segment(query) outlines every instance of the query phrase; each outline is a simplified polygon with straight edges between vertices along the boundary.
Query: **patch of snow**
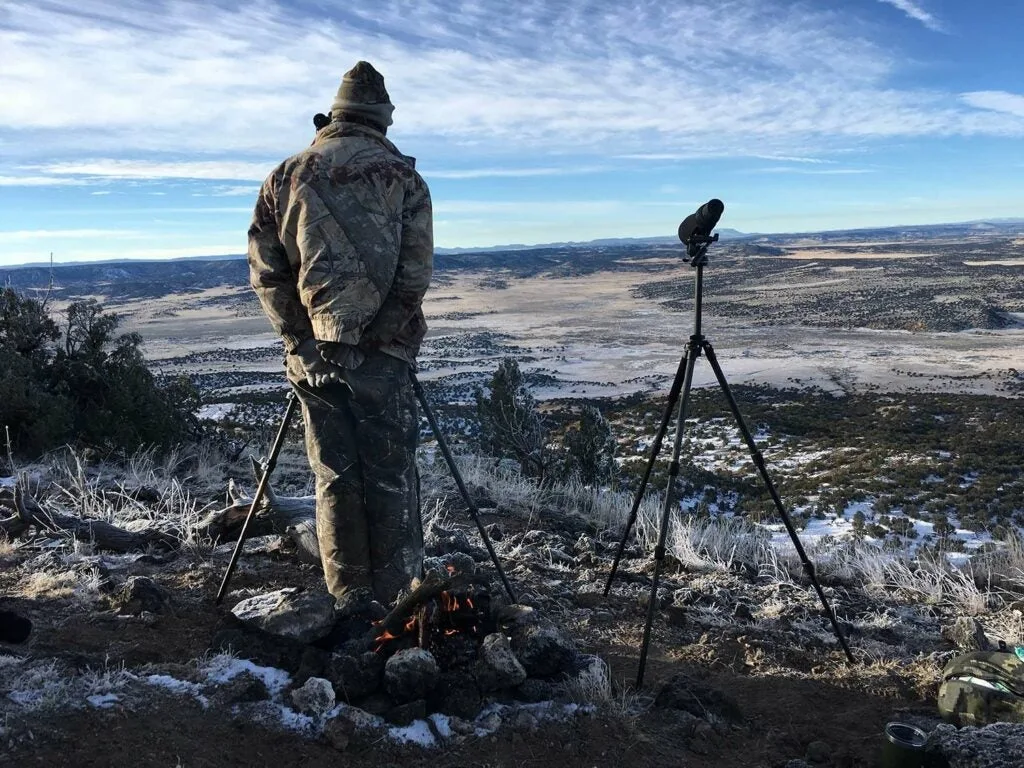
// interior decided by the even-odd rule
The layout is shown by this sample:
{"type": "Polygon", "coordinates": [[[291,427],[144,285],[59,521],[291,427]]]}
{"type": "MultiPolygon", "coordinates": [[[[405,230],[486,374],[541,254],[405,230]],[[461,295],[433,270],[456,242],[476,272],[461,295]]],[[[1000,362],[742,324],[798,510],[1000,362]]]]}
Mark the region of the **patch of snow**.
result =
{"type": "Polygon", "coordinates": [[[453,734],[450,723],[450,718],[446,715],[439,713],[434,713],[428,716],[428,719],[432,721],[438,734],[445,739],[451,738],[453,734]]]}
{"type": "Polygon", "coordinates": [[[120,697],[116,694],[109,693],[105,694],[92,695],[87,697],[87,701],[91,706],[102,709],[108,709],[112,707],[117,703],[120,702],[120,697]]]}
{"type": "Polygon", "coordinates": [[[202,693],[202,686],[198,684],[180,680],[168,675],[160,675],[154,674],[146,677],[145,681],[151,685],[163,688],[180,695],[191,695],[206,709],[209,705],[209,701],[202,693]]]}
{"type": "Polygon", "coordinates": [[[289,730],[306,733],[316,732],[317,728],[317,721],[312,717],[304,714],[282,705],[277,705],[280,709],[280,721],[283,727],[289,730]]]}
{"type": "Polygon", "coordinates": [[[228,654],[221,654],[214,657],[203,670],[208,681],[215,684],[223,684],[246,672],[261,680],[267,688],[272,698],[278,695],[291,683],[291,676],[283,670],[277,668],[258,665],[249,660],[238,659],[228,654]]]}
{"type": "Polygon", "coordinates": [[[14,488],[16,485],[16,477],[0,477],[0,487],[5,487],[14,488]]]}
{"type": "Polygon", "coordinates": [[[399,743],[412,744],[416,744],[425,748],[429,748],[437,746],[437,741],[426,720],[416,720],[408,726],[402,727],[393,727],[388,729],[388,734],[391,739],[399,743]]]}
{"type": "Polygon", "coordinates": [[[196,417],[201,420],[221,421],[230,415],[237,407],[237,403],[213,403],[202,406],[196,413],[196,417]]]}
{"type": "Polygon", "coordinates": [[[7,693],[9,699],[20,706],[26,707],[30,707],[42,700],[43,694],[41,690],[18,690],[7,693]]]}

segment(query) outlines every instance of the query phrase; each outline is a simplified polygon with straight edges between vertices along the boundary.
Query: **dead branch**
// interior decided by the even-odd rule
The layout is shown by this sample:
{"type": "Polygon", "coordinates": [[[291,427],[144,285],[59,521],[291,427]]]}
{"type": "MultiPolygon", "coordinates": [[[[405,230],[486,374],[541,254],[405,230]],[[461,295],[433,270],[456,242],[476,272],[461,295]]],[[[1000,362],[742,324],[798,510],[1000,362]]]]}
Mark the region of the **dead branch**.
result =
{"type": "MultiPolygon", "coordinates": [[[[311,497],[298,497],[280,496],[269,488],[247,531],[247,537],[262,536],[277,534],[288,536],[296,545],[300,560],[312,564],[320,564],[320,557],[315,522],[315,499],[311,497]]],[[[231,503],[225,508],[212,512],[198,524],[194,532],[197,537],[223,543],[237,540],[242,526],[252,504],[252,499],[232,479],[229,483],[228,494],[231,503]]],[[[258,473],[262,471],[254,460],[254,472],[258,473]]]]}
{"type": "Polygon", "coordinates": [[[26,495],[20,485],[15,487],[14,500],[17,516],[0,522],[0,529],[12,537],[22,535],[32,527],[47,534],[90,541],[99,549],[122,553],[134,551],[144,551],[154,547],[167,550],[177,549],[180,541],[172,534],[154,529],[138,532],[131,532],[101,520],[89,520],[46,509],[26,495]]]}

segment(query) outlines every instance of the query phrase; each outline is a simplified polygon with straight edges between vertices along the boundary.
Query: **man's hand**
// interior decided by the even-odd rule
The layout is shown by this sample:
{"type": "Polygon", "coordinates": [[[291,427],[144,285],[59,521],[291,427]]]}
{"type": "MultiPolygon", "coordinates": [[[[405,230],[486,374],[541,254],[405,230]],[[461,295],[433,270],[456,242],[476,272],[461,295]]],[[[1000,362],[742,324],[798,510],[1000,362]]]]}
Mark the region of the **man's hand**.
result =
{"type": "Polygon", "coordinates": [[[293,352],[299,360],[307,382],[312,387],[321,387],[334,382],[340,382],[345,383],[342,377],[343,370],[336,365],[324,359],[318,347],[318,342],[312,338],[308,338],[299,345],[293,352]]]}
{"type": "Polygon", "coordinates": [[[317,347],[321,356],[325,361],[343,369],[350,370],[360,367],[366,356],[356,347],[345,343],[318,341],[317,347]]]}

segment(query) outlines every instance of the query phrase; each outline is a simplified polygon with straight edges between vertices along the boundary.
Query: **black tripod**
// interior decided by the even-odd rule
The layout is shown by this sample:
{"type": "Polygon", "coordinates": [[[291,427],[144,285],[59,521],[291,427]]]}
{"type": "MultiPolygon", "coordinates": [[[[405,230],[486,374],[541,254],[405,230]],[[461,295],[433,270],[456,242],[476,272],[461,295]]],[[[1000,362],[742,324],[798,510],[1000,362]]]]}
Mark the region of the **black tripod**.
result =
{"type": "Polygon", "coordinates": [[[719,200],[712,200],[684,221],[679,227],[679,237],[686,246],[691,265],[696,268],[694,329],[678,366],[670,391],[663,418],[652,446],[645,471],[631,508],[603,594],[608,595],[629,535],[637,517],[638,511],[670,421],[674,405],[679,401],[673,449],[656,547],[651,591],[642,643],[636,687],[642,688],[653,620],[657,604],[657,588],[666,553],[665,545],[671,512],[674,504],[673,493],[680,470],[679,459],[696,360],[702,353],[707,357],[760,475],[791,538],[803,566],[822,604],[849,663],[856,663],[834,613],[817,580],[814,567],[808,558],[797,534],[767,471],[765,463],[743,418],[710,342],[702,333],[703,270],[707,263],[707,247],[718,240],[718,235],[709,236],[725,207],[719,200]]]}
{"type": "MultiPolygon", "coordinates": [[[[416,395],[421,405],[470,515],[475,524],[511,602],[516,603],[516,596],[478,514],[478,510],[465,484],[420,383],[410,368],[410,377],[416,395]]],[[[287,406],[269,456],[262,466],[263,472],[231,557],[215,599],[215,604],[221,604],[244,543],[249,525],[264,496],[270,477],[273,472],[291,420],[298,406],[298,399],[293,388],[286,396],[287,406]]],[[[297,388],[303,386],[293,382],[292,386],[297,388]]]]}

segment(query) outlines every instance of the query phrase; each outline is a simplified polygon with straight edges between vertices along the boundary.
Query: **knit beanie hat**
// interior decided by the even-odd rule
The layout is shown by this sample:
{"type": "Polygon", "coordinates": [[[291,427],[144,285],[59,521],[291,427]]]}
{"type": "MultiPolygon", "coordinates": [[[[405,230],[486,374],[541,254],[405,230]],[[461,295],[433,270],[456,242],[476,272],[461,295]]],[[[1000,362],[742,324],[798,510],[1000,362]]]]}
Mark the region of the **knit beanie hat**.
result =
{"type": "Polygon", "coordinates": [[[348,113],[363,117],[386,128],[393,123],[391,116],[394,109],[385,86],[383,76],[367,61],[360,61],[344,75],[331,108],[332,115],[337,117],[339,113],[348,113]]]}

